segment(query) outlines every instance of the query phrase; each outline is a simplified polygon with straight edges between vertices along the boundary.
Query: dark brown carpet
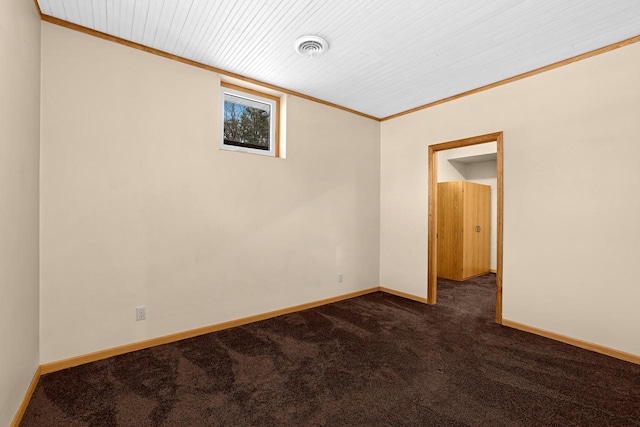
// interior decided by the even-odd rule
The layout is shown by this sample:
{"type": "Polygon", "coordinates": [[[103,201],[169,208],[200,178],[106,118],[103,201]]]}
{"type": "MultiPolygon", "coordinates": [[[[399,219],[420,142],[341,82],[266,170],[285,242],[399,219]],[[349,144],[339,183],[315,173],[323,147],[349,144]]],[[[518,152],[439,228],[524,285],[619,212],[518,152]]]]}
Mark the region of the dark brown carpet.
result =
{"type": "Polygon", "coordinates": [[[547,425],[571,426],[640,425],[640,366],[493,324],[495,275],[487,275],[462,284],[441,280],[438,306],[428,306],[380,292],[224,331],[148,349],[42,376],[24,417],[21,426],[447,426],[478,425],[534,426],[547,425]]]}

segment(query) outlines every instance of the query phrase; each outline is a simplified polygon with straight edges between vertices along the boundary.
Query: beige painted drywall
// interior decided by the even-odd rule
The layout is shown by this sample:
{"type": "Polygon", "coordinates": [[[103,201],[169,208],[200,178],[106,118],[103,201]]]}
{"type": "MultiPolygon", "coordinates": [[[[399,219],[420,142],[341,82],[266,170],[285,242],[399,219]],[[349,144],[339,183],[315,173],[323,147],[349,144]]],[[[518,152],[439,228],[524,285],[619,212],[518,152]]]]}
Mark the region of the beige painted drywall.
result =
{"type": "Polygon", "coordinates": [[[294,96],[287,99],[287,159],[279,159],[219,150],[218,75],[46,23],[42,23],[42,81],[41,296],[41,359],[43,363],[155,337],[379,286],[379,123],[294,96]],[[147,321],[135,322],[135,306],[147,305],[147,321]],[[338,283],[337,274],[344,273],[344,283],[338,283]]]}
{"type": "Polygon", "coordinates": [[[637,307],[640,293],[635,267],[640,251],[640,102],[640,44],[635,44],[513,83],[381,123],[381,285],[419,296],[426,296],[427,270],[427,147],[432,144],[504,130],[504,318],[546,330],[635,354],[640,354],[640,311],[637,307]]]}
{"type": "Polygon", "coordinates": [[[437,162],[438,182],[446,182],[467,179],[467,167],[470,163],[455,162],[456,159],[487,155],[497,153],[497,142],[490,142],[481,144],[456,148],[437,152],[437,162]]]}
{"type": "Polygon", "coordinates": [[[38,230],[39,124],[40,82],[40,20],[33,3],[22,0],[2,1],[0,19],[0,258],[0,426],[9,426],[39,365],[38,333],[38,309],[39,305],[38,288],[38,230]]]}

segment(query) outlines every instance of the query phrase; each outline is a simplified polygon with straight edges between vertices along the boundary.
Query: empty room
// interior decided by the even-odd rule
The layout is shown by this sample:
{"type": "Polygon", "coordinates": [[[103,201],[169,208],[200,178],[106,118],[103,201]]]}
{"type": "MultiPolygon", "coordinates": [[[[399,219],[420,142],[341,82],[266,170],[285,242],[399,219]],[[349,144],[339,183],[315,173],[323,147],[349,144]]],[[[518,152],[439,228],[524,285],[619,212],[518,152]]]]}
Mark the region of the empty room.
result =
{"type": "Polygon", "coordinates": [[[640,5],[637,1],[358,1],[53,0],[5,0],[0,11],[0,426],[509,425],[639,425],[640,413],[640,284],[633,268],[640,254],[640,5]],[[483,224],[462,214],[481,209],[461,201],[474,185],[485,188],[483,224]],[[472,238],[486,242],[480,267],[465,262],[472,238]],[[444,198],[447,183],[461,189],[457,199],[444,198]],[[445,249],[451,230],[461,237],[445,249]]]}

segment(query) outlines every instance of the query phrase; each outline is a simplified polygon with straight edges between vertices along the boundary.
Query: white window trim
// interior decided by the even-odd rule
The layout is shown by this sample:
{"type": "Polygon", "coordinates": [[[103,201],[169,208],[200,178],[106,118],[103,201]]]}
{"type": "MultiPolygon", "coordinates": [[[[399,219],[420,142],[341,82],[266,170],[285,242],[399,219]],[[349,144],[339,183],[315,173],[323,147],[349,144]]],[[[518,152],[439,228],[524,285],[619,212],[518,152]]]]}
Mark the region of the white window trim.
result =
{"type": "Polygon", "coordinates": [[[278,157],[278,136],[279,118],[280,114],[279,109],[280,107],[278,98],[252,90],[221,82],[220,91],[220,135],[219,148],[225,150],[241,152],[274,157],[278,157]],[[224,114],[225,94],[227,94],[256,101],[270,105],[271,109],[270,120],[270,141],[269,150],[263,150],[225,144],[224,139],[224,114]]]}

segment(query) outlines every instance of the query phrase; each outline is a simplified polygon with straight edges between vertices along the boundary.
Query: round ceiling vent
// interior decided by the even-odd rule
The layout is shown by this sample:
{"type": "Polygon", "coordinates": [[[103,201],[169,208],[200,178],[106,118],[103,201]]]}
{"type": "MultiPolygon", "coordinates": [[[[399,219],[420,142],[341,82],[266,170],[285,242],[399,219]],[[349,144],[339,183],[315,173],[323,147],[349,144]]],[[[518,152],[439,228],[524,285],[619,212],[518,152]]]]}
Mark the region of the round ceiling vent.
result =
{"type": "Polygon", "coordinates": [[[295,49],[299,54],[307,57],[311,59],[314,57],[318,56],[324,52],[328,49],[328,44],[326,40],[320,37],[316,36],[302,36],[295,41],[295,49]]]}

